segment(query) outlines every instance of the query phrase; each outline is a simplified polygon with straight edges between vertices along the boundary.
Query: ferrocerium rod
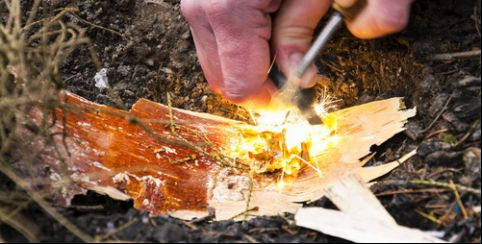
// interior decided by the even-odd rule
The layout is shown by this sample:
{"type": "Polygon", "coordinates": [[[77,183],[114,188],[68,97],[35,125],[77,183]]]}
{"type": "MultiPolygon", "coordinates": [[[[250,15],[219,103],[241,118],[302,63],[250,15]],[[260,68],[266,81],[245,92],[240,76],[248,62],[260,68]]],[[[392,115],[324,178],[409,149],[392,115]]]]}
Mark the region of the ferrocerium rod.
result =
{"type": "Polygon", "coordinates": [[[301,78],[307,69],[313,62],[320,50],[323,48],[343,22],[343,17],[339,12],[334,12],[328,22],[318,36],[308,51],[304,56],[302,60],[297,67],[296,74],[297,78],[301,78]]]}

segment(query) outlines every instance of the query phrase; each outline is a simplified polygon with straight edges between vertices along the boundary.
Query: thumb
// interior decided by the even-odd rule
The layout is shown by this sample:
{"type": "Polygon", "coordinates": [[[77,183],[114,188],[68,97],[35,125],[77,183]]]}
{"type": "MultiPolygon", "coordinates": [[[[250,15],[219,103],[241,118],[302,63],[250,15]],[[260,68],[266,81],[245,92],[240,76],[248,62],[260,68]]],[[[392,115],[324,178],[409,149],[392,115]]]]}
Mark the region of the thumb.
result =
{"type": "MultiPolygon", "coordinates": [[[[348,28],[356,37],[367,39],[379,37],[403,30],[408,23],[409,19],[410,7],[413,1],[414,0],[369,0],[366,8],[352,21],[347,23],[348,28]]],[[[337,0],[337,3],[342,4],[341,2],[347,2],[347,0],[337,0]]]]}
{"type": "MultiPolygon", "coordinates": [[[[282,72],[288,77],[295,71],[298,64],[311,45],[315,28],[322,17],[331,5],[332,1],[308,0],[301,1],[291,0],[285,0],[282,5],[275,18],[273,28],[273,32],[272,45],[274,49],[277,63],[282,72]]],[[[318,71],[316,67],[313,65],[307,69],[301,80],[300,86],[305,87],[310,87],[314,85],[314,78],[318,71]]]]}

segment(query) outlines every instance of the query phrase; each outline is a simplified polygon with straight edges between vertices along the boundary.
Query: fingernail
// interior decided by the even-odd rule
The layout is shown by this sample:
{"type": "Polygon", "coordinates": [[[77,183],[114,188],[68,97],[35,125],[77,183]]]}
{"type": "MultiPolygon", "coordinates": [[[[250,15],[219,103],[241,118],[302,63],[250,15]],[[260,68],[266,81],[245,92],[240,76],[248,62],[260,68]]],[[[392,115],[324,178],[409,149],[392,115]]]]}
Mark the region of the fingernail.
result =
{"type": "Polygon", "coordinates": [[[303,54],[298,52],[294,52],[296,53],[292,53],[289,57],[289,70],[290,74],[296,71],[298,65],[301,61],[303,57],[303,54]]]}

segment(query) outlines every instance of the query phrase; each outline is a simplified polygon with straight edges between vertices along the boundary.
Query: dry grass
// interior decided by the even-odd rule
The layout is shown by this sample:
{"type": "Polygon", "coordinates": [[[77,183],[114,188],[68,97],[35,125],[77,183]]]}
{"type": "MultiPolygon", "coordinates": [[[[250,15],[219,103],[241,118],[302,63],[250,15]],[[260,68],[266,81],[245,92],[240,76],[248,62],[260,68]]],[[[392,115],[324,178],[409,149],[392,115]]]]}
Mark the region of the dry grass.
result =
{"type": "Polygon", "coordinates": [[[27,169],[24,175],[20,176],[12,170],[12,165],[20,161],[27,165],[34,165],[41,147],[37,152],[25,149],[29,142],[41,140],[45,145],[52,145],[54,136],[64,136],[53,134],[49,129],[53,123],[51,114],[54,108],[60,104],[59,92],[63,87],[62,79],[59,73],[59,68],[62,63],[76,48],[82,45],[90,47],[89,42],[84,30],[77,25],[64,21],[66,15],[75,13],[78,9],[72,8],[66,8],[50,13],[42,4],[48,4],[48,1],[35,0],[28,3],[15,0],[2,0],[0,6],[0,37],[0,172],[16,183],[16,189],[0,188],[0,196],[16,196],[17,200],[7,197],[2,202],[0,206],[0,221],[15,229],[30,241],[37,241],[34,224],[22,216],[21,210],[32,202],[36,202],[40,206],[50,215],[83,241],[93,240],[55,210],[45,199],[50,193],[44,192],[38,192],[33,179],[28,181],[24,180],[25,176],[30,177],[27,169]],[[35,123],[27,116],[34,107],[42,110],[43,117],[40,123],[35,123]]]}

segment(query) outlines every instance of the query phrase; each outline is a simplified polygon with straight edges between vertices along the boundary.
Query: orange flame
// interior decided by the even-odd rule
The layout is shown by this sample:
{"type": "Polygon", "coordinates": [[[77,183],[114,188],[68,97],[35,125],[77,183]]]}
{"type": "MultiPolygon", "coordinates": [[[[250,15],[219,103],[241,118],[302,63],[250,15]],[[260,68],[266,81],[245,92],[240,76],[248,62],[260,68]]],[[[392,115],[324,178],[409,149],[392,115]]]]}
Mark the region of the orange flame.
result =
{"type": "Polygon", "coordinates": [[[232,138],[229,153],[231,157],[250,163],[251,170],[255,173],[276,172],[280,172],[280,178],[277,184],[280,189],[284,189],[287,185],[286,176],[295,177],[303,167],[310,167],[322,177],[322,172],[316,162],[313,162],[313,156],[319,155],[329,148],[335,146],[338,141],[337,130],[337,118],[327,113],[328,99],[322,99],[322,101],[314,106],[315,110],[323,119],[324,124],[320,125],[310,125],[300,113],[294,112],[297,110],[283,111],[269,111],[257,112],[258,117],[252,119],[257,122],[253,130],[244,133],[237,138],[232,138]]]}

